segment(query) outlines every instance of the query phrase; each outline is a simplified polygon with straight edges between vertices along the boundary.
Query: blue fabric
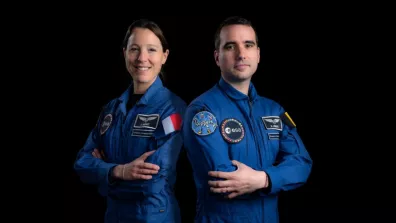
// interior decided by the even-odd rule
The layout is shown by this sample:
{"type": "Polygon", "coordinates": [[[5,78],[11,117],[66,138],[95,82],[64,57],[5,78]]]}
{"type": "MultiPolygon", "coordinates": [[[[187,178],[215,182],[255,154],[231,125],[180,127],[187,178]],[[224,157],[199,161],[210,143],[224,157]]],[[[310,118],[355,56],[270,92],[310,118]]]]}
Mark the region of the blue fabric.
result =
{"type": "Polygon", "coordinates": [[[179,208],[173,190],[176,178],[176,164],[183,142],[180,131],[175,131],[166,135],[161,121],[172,114],[178,114],[183,117],[187,105],[183,100],[164,87],[158,76],[155,81],[131,110],[127,111],[126,107],[130,93],[134,91],[132,85],[118,98],[111,100],[104,108],[99,118],[97,125],[91,132],[85,144],[78,154],[74,167],[83,182],[98,185],[99,193],[108,199],[108,207],[105,218],[107,223],[114,222],[180,222],[179,208]],[[112,166],[128,163],[139,157],[144,153],[153,150],[158,150],[147,158],[146,162],[155,164],[160,167],[159,173],[154,175],[151,180],[137,180],[127,181],[110,179],[112,166]],[[90,155],[95,148],[103,150],[105,155],[105,160],[98,159],[90,155]]]}
{"type": "Polygon", "coordinates": [[[192,101],[186,111],[183,128],[183,133],[185,148],[193,169],[195,183],[198,195],[196,222],[203,223],[214,222],[218,223],[229,222],[271,223],[279,221],[277,207],[278,193],[296,188],[304,184],[308,178],[311,170],[312,161],[295,127],[287,125],[280,119],[285,111],[278,103],[272,100],[258,95],[251,82],[248,95],[241,93],[226,82],[221,78],[215,86],[192,101]],[[264,171],[268,174],[271,184],[269,190],[263,190],[231,199],[224,198],[224,194],[211,193],[208,184],[208,180],[219,180],[208,176],[208,171],[223,171],[228,172],[235,171],[236,167],[230,162],[236,160],[245,164],[258,171],[264,171]],[[209,134],[197,134],[197,130],[192,127],[197,127],[196,115],[203,111],[214,116],[211,120],[216,120],[216,129],[209,134]],[[229,119],[233,119],[242,124],[244,134],[235,134],[242,139],[228,141],[221,135],[232,130],[222,129],[222,122],[229,119]],[[268,123],[266,127],[264,120],[268,123]]]}

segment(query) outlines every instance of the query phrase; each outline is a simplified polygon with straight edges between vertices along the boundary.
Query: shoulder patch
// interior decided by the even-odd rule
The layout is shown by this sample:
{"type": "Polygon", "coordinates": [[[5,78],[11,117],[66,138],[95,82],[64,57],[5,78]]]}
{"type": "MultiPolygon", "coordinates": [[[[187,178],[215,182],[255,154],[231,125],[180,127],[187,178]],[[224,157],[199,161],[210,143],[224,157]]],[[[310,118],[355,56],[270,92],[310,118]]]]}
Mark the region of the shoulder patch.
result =
{"type": "Polygon", "coordinates": [[[113,116],[112,118],[112,114],[108,114],[103,118],[100,128],[100,134],[102,135],[107,131],[110,126],[112,122],[113,116]]]}
{"type": "Polygon", "coordinates": [[[287,125],[292,128],[295,128],[296,126],[296,125],[292,119],[291,119],[290,115],[286,112],[282,113],[284,114],[280,114],[282,115],[280,116],[283,122],[287,125]]]}
{"type": "Polygon", "coordinates": [[[196,113],[192,120],[192,130],[198,135],[205,136],[203,135],[208,135],[214,132],[217,127],[217,121],[214,115],[211,113],[207,111],[203,111],[196,113]]]}
{"type": "Polygon", "coordinates": [[[245,135],[244,128],[242,124],[242,123],[235,119],[231,118],[224,120],[221,125],[221,132],[223,137],[227,142],[232,143],[237,143],[241,141],[244,137],[245,135]]]}

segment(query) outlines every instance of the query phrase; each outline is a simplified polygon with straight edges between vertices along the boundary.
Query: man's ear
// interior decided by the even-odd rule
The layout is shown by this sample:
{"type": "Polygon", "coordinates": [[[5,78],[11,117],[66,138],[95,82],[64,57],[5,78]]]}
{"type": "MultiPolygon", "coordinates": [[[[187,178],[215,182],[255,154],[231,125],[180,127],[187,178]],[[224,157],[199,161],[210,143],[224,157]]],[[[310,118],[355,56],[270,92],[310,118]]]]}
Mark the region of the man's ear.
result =
{"type": "Polygon", "coordinates": [[[217,50],[215,50],[214,53],[214,58],[217,65],[219,66],[219,54],[217,50]]]}
{"type": "Polygon", "coordinates": [[[260,61],[260,48],[258,46],[258,59],[257,63],[261,62],[260,61]]]}

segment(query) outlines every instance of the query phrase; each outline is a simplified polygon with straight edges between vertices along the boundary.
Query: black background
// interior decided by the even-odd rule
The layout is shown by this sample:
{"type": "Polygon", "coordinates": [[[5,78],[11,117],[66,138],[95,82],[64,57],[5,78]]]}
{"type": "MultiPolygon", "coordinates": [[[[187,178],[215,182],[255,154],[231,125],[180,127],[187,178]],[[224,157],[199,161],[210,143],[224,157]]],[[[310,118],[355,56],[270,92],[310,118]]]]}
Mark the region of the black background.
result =
{"type": "MultiPolygon", "coordinates": [[[[391,173],[392,149],[382,143],[393,138],[382,137],[387,125],[382,118],[391,116],[384,111],[387,105],[372,97],[376,72],[365,57],[370,43],[369,33],[365,29],[366,24],[357,22],[353,18],[349,20],[337,20],[336,16],[325,17],[296,15],[287,17],[273,17],[264,19],[260,16],[246,16],[257,27],[261,52],[259,68],[252,80],[259,94],[274,99],[283,105],[296,123],[300,134],[314,162],[312,173],[306,185],[294,191],[281,193],[279,207],[281,222],[355,222],[363,220],[373,220],[383,222],[395,211],[391,194],[393,189],[389,181],[392,177],[391,173]]],[[[125,69],[121,46],[127,28],[134,19],[149,18],[158,23],[163,30],[170,46],[170,53],[165,68],[168,88],[180,96],[188,103],[194,98],[215,84],[220,78],[219,70],[214,61],[213,53],[214,47],[213,39],[216,28],[226,16],[117,16],[91,12],[77,15],[60,28],[59,45],[64,52],[69,54],[62,65],[65,98],[63,111],[67,116],[63,125],[67,132],[67,140],[62,141],[61,146],[65,146],[64,183],[64,222],[102,222],[105,209],[105,201],[96,191],[94,186],[81,184],[73,169],[73,161],[96,122],[102,106],[114,97],[118,97],[132,81],[125,69]]],[[[188,161],[182,152],[179,162],[176,191],[182,211],[183,222],[192,222],[195,211],[195,190],[188,161]]]]}

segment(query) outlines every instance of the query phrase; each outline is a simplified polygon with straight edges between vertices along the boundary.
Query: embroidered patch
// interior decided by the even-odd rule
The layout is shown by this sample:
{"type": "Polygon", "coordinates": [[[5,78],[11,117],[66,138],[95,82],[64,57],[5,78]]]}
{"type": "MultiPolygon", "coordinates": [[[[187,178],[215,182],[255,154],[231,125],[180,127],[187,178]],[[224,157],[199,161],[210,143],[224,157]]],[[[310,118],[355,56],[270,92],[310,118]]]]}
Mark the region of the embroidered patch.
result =
{"type": "Polygon", "coordinates": [[[134,125],[132,131],[132,136],[149,137],[151,137],[158,126],[159,120],[159,115],[157,114],[138,114],[136,117],[134,125]]]}
{"type": "Polygon", "coordinates": [[[279,116],[265,116],[261,118],[264,124],[266,129],[269,130],[277,130],[282,131],[283,128],[281,120],[279,116]]]}
{"type": "Polygon", "coordinates": [[[135,121],[134,128],[144,128],[151,129],[155,130],[157,128],[159,120],[159,115],[157,114],[151,114],[147,115],[143,114],[138,114],[136,117],[135,121]]]}
{"type": "Polygon", "coordinates": [[[203,135],[208,135],[214,132],[217,127],[217,121],[214,115],[211,113],[207,111],[201,111],[194,116],[192,120],[192,130],[198,135],[205,136],[203,135]]]}
{"type": "Polygon", "coordinates": [[[268,138],[271,140],[279,140],[279,136],[280,138],[279,133],[268,133],[268,138]]]}
{"type": "Polygon", "coordinates": [[[284,112],[281,116],[282,121],[287,125],[292,128],[295,128],[296,126],[296,125],[287,112],[284,112]]]}
{"type": "Polygon", "coordinates": [[[103,119],[102,124],[101,122],[100,133],[102,135],[107,131],[110,126],[112,122],[113,116],[112,118],[112,114],[107,114],[103,119]]]}
{"type": "Polygon", "coordinates": [[[244,137],[245,133],[244,134],[244,129],[242,123],[235,119],[231,118],[223,121],[221,125],[221,132],[224,139],[228,142],[233,143],[237,143],[241,141],[244,137]]]}

